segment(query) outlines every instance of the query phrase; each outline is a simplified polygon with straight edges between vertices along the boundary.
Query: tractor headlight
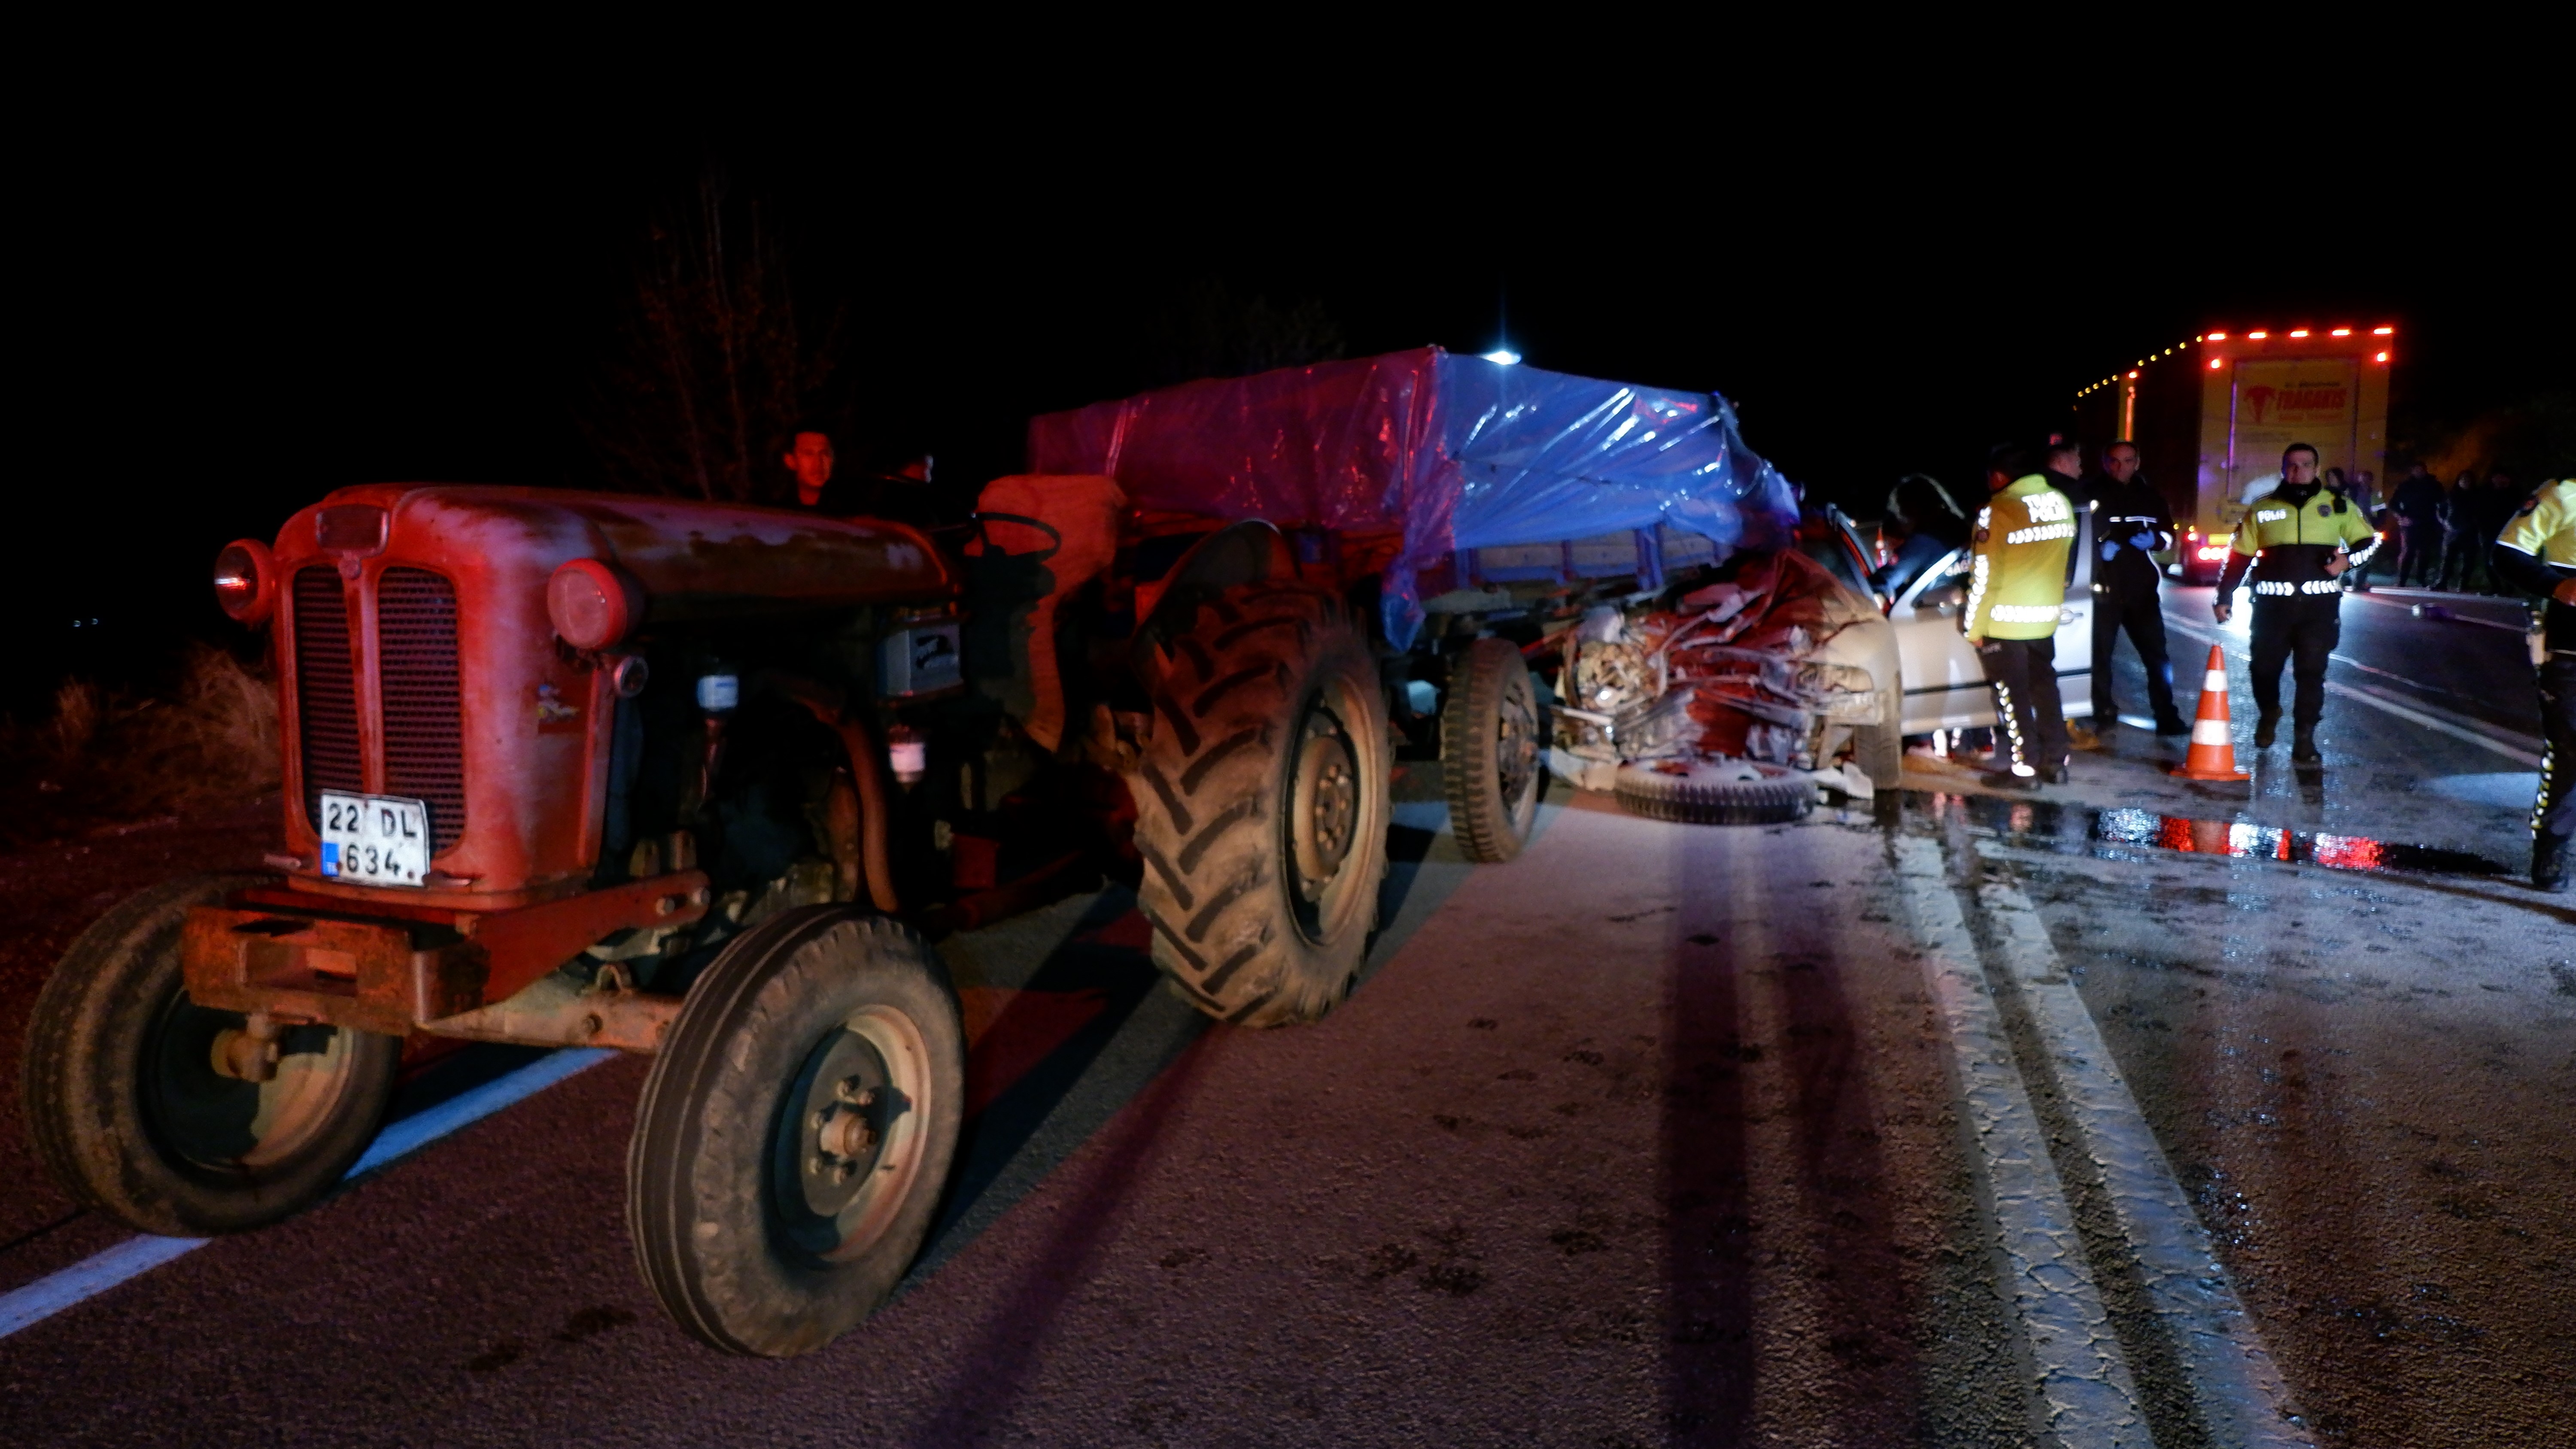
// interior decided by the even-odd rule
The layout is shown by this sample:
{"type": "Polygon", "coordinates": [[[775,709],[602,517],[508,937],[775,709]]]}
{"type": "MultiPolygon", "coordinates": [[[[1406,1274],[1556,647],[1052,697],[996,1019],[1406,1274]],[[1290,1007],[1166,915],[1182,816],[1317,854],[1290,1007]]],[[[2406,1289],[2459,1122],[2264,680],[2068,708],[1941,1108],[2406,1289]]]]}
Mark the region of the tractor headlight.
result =
{"type": "Polygon", "coordinates": [[[274,562],[269,547],[253,538],[231,542],[218,553],[212,579],[218,604],[233,620],[252,627],[264,623],[273,609],[276,595],[274,562]]]}
{"type": "Polygon", "coordinates": [[[563,564],[552,574],[547,587],[548,613],[558,635],[578,649],[602,649],[623,640],[642,616],[645,604],[641,586],[606,562],[594,559],[573,559],[563,564]]]}

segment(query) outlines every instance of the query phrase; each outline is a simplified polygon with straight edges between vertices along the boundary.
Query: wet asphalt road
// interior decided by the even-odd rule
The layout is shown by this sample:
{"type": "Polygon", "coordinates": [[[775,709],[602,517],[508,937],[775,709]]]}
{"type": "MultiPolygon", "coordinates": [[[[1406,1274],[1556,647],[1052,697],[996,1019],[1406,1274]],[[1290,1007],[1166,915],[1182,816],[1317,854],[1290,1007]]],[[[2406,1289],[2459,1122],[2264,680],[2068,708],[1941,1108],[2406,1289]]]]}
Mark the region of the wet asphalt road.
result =
{"type": "MultiPolygon", "coordinates": [[[[633,1274],[620,1202],[638,1061],[599,1067],[423,1151],[282,1228],[210,1246],[0,1341],[0,1441],[34,1443],[1953,1444],[2226,1440],[2136,1265],[2154,1258],[2101,1203],[2125,1148],[2066,1107],[2081,1092],[2063,1051],[2013,1012],[2050,980],[2072,989],[2178,1191],[2284,1386],[2289,1443],[2562,1443],[2576,1424],[2576,904],[2513,883],[2528,691],[2511,636],[2352,601],[2319,771],[2292,771],[2278,748],[2233,795],[2172,783],[2173,745],[2121,729],[2043,801],[1997,800],[1928,770],[1902,805],[1766,830],[1659,826],[1574,796],[1511,867],[1458,864],[1430,804],[1404,806],[1387,932],[1359,991],[1320,1026],[1255,1034],[1208,1026],[1155,987],[1124,895],[1087,897],[944,944],[976,1028],[973,1133],[942,1229],[905,1295],[873,1323],[809,1360],[755,1364],[705,1353],[663,1323],[633,1274]],[[2033,1367],[2051,1351],[2016,1283],[2011,1164],[1970,1099],[1956,982],[2004,1007],[2000,1080],[2034,1104],[2074,1230],[2048,1272],[2094,1283],[2134,1416],[2123,1424],[2059,1418],[2033,1367]],[[2333,868],[2317,839],[2438,847],[2439,872],[2333,868]],[[2013,985],[1995,902],[2033,912],[2054,972],[2013,985]],[[1943,884],[1900,880],[1903,862],[1937,862],[1943,884]],[[2156,818],[2257,828],[2159,832],[2156,818]],[[1965,921],[1945,947],[1924,911],[1965,921]]],[[[0,860],[0,894],[22,929],[0,947],[0,1068],[11,1073],[33,990],[68,936],[122,892],[181,869],[256,859],[266,814],[171,823],[0,860]]],[[[13,1102],[0,1109],[0,1293],[124,1238],[33,1178],[13,1102]]],[[[518,1060],[477,1053],[419,1084],[425,1097],[518,1060]]],[[[2176,637],[2187,703],[2206,646],[2176,637]]],[[[2200,594],[2176,593],[2177,622],[2207,621],[2200,594]]],[[[2252,727],[2239,664],[2234,699],[2240,742],[2252,727]]]]}

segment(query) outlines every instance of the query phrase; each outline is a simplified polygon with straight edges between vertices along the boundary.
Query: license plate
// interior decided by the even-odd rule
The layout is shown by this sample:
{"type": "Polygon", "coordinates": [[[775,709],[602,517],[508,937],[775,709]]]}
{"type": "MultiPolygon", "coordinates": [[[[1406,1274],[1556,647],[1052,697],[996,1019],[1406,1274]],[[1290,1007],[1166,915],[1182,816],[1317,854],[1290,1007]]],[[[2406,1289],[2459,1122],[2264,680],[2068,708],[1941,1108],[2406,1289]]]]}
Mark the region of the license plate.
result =
{"type": "Polygon", "coordinates": [[[327,877],[361,884],[424,887],[430,854],[430,839],[425,802],[407,798],[322,792],[320,802],[321,873],[327,877]]]}

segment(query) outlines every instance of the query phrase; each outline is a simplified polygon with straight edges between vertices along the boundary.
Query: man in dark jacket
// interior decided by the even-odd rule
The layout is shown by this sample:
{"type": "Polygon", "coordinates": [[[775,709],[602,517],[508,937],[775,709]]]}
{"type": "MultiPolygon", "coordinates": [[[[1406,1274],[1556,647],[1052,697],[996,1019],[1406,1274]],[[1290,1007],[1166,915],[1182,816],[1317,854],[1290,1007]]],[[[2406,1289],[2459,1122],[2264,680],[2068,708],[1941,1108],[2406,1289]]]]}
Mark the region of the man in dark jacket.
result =
{"type": "Polygon", "coordinates": [[[2443,561],[2437,588],[2447,591],[2468,592],[2473,578],[2486,572],[2485,554],[2494,537],[2485,528],[2489,507],[2475,472],[2462,472],[2445,498],[2441,518],[2444,530],[2443,561]]]}
{"type": "Polygon", "coordinates": [[[2397,522],[2399,539],[2398,585],[2405,588],[2421,580],[2427,586],[2439,586],[2444,533],[2440,518],[2444,497],[2442,487],[2420,461],[2413,464],[2407,477],[2392,492],[2389,507],[2397,522]]]}
{"type": "Polygon", "coordinates": [[[2121,630],[2125,629],[2145,671],[2150,702],[2158,734],[2186,734],[2190,727],[2177,712],[2159,595],[2161,574],[2151,554],[2173,547],[2177,528],[2162,494],[2140,476],[2140,455],[2132,442],[2121,440],[2103,450],[2101,471],[2091,477],[2086,492],[2092,507],[2096,558],[2092,620],[2092,695],[2095,719],[2105,726],[2119,717],[2114,690],[2113,656],[2121,630]]]}

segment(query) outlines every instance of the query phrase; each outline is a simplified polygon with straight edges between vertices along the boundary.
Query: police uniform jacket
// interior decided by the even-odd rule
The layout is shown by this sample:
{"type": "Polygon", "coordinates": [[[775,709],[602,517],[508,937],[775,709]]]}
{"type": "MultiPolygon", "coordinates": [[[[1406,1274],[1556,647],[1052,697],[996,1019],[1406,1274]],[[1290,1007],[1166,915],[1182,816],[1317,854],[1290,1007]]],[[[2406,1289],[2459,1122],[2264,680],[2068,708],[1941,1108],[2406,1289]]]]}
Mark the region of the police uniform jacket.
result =
{"type": "MultiPolygon", "coordinates": [[[[2499,574],[2528,592],[2549,596],[2565,581],[2576,577],[2576,478],[2548,483],[2524,503],[2503,529],[2492,556],[2499,574]]],[[[2551,597],[2544,620],[2546,646],[2553,655],[2576,655],[2576,608],[2551,597]]]]}
{"type": "Polygon", "coordinates": [[[2230,554],[2218,586],[2218,600],[2226,602],[2251,568],[2257,602],[2267,598],[2340,595],[2342,585],[2326,568],[2335,553],[2348,550],[2357,565],[2377,547],[2379,538],[2361,509],[2316,483],[2285,485],[2255,503],[2235,531],[2230,554]]]}
{"type": "Polygon", "coordinates": [[[1968,638],[2019,640],[2053,637],[2065,596],[2068,558],[2076,532],[2073,503],[2041,474],[2029,474],[1996,493],[1978,514],[1971,546],[1971,578],[1961,626],[1968,638]]]}

